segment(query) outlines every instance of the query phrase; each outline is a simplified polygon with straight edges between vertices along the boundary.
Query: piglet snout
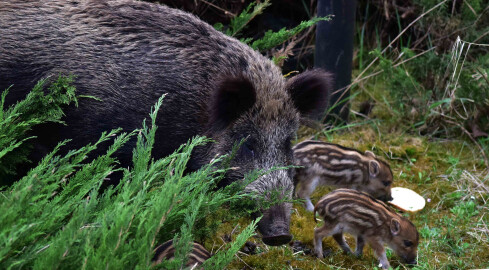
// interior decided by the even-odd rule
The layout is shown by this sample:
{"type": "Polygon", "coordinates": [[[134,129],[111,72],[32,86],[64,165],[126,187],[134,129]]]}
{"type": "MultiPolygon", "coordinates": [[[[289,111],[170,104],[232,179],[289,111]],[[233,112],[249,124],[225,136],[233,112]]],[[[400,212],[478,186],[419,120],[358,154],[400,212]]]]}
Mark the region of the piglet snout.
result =
{"type": "Polygon", "coordinates": [[[376,198],[378,199],[385,202],[390,201],[394,200],[393,199],[393,198],[389,193],[388,195],[380,196],[376,198]]]}
{"type": "Polygon", "coordinates": [[[417,262],[415,257],[412,257],[402,256],[402,258],[406,264],[411,265],[417,265],[417,262]]]}
{"type": "Polygon", "coordinates": [[[406,263],[410,265],[417,265],[417,261],[415,260],[411,260],[413,261],[407,261],[406,263]]]}

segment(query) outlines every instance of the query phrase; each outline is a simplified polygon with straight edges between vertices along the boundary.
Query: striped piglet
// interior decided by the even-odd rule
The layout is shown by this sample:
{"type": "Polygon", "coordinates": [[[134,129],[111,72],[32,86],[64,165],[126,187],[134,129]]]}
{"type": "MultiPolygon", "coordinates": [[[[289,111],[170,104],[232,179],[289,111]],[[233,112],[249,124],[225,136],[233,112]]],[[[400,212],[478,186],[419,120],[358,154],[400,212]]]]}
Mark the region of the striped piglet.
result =
{"type": "MultiPolygon", "coordinates": [[[[188,255],[188,259],[186,265],[190,269],[201,269],[197,268],[203,264],[205,260],[210,259],[211,255],[203,246],[195,242],[194,241],[192,249],[188,255]]],[[[153,262],[153,266],[158,264],[165,260],[170,260],[174,258],[175,248],[173,244],[173,240],[170,240],[155,248],[154,254],[155,254],[152,260],[153,262]]]]}
{"type": "Polygon", "coordinates": [[[385,243],[408,264],[416,264],[417,248],[419,241],[419,235],[415,226],[406,218],[398,214],[382,202],[375,199],[367,194],[349,189],[338,189],[322,197],[314,209],[314,217],[316,212],[324,219],[324,224],[321,228],[316,228],[314,234],[314,246],[316,255],[320,258],[323,258],[322,238],[332,235],[336,241],[345,252],[351,253],[350,248],[343,237],[343,233],[349,233],[356,236],[356,248],[355,255],[362,256],[365,241],[371,246],[383,269],[389,269],[389,265],[384,248],[385,243]]]}

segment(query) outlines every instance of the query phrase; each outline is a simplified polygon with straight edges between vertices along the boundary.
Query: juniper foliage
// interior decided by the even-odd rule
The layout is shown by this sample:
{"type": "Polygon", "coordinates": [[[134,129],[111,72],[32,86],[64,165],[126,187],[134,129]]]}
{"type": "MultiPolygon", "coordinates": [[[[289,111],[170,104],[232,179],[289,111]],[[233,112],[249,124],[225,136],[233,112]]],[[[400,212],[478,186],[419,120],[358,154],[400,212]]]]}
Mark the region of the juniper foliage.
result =
{"type": "MultiPolygon", "coordinates": [[[[291,29],[283,28],[276,32],[269,30],[265,33],[263,37],[259,39],[253,40],[253,38],[241,38],[242,42],[249,45],[254,49],[262,52],[273,48],[282,44],[304,30],[314,25],[320,21],[327,21],[331,20],[332,16],[326,16],[324,17],[317,17],[306,21],[302,21],[299,25],[291,29]]],[[[257,16],[263,13],[266,8],[271,5],[270,0],[266,0],[262,3],[251,2],[238,16],[232,18],[226,30],[224,32],[224,26],[221,22],[214,25],[216,29],[230,36],[236,36],[245,28],[247,24],[257,16]]]]}
{"type": "Polygon", "coordinates": [[[324,17],[317,17],[310,20],[301,22],[299,25],[291,29],[283,28],[276,32],[271,31],[273,30],[268,30],[262,38],[254,41],[251,44],[251,48],[261,51],[277,46],[283,43],[287,40],[291,38],[304,30],[314,25],[320,21],[327,21],[331,20],[331,16],[326,16],[324,17]]]}
{"type": "MultiPolygon", "coordinates": [[[[251,2],[239,15],[235,17],[231,20],[229,25],[225,32],[228,36],[236,36],[239,32],[245,28],[247,24],[257,16],[263,12],[265,8],[271,5],[270,0],[266,0],[262,3],[251,2]]],[[[220,31],[222,31],[224,27],[222,23],[217,23],[214,27],[220,31]]]]}
{"type": "MultiPolygon", "coordinates": [[[[196,137],[167,157],[157,160],[151,159],[151,150],[154,144],[156,129],[155,121],[157,112],[164,101],[161,97],[150,113],[151,125],[147,126],[144,121],[142,129],[127,133],[118,129],[103,133],[98,141],[76,150],[71,150],[64,156],[56,154],[67,142],[62,142],[23,178],[1,192],[0,206],[3,210],[0,214],[0,269],[146,269],[151,267],[154,247],[169,239],[175,239],[176,255],[173,261],[165,261],[156,267],[167,269],[181,269],[185,264],[193,239],[207,229],[196,224],[223,222],[212,218],[212,214],[228,205],[250,199],[248,195],[242,192],[246,180],[216,191],[216,184],[226,171],[216,164],[225,164],[230,157],[220,157],[198,171],[188,174],[183,174],[193,148],[210,141],[206,138],[196,137]],[[133,152],[133,167],[129,169],[119,169],[114,153],[131,138],[136,136],[138,140],[133,152]],[[115,171],[122,171],[123,177],[118,185],[101,190],[102,182],[115,171]],[[105,141],[113,141],[104,154],[88,162],[85,158],[105,141]]],[[[255,230],[256,222],[252,222],[228,247],[218,251],[207,264],[206,269],[221,269],[233,259],[234,255],[255,230]]],[[[19,141],[23,133],[12,133],[10,139],[19,141]]],[[[6,111],[11,114],[19,110],[18,106],[26,103],[21,103],[6,111]]],[[[43,103],[39,106],[51,106],[55,103],[43,103]]]]}
{"type": "Polygon", "coordinates": [[[15,166],[20,163],[27,161],[27,157],[29,150],[29,145],[25,142],[34,137],[27,134],[36,125],[51,122],[57,122],[62,123],[61,118],[63,114],[62,108],[71,103],[77,104],[77,98],[75,95],[75,89],[71,84],[74,77],[59,77],[56,81],[49,86],[46,92],[44,90],[47,79],[43,79],[36,84],[31,92],[27,95],[25,99],[19,102],[14,106],[10,108],[4,109],[6,96],[8,95],[9,89],[4,90],[0,97],[0,179],[4,179],[7,175],[11,175],[15,174],[15,166]]]}

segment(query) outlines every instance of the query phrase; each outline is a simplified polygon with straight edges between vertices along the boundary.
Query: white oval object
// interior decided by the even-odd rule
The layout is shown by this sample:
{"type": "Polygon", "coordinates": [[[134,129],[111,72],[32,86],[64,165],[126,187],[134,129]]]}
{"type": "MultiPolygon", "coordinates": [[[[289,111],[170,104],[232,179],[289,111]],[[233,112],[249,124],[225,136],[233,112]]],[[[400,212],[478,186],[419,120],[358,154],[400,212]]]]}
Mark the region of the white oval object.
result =
{"type": "Polygon", "coordinates": [[[425,199],[413,190],[401,187],[395,187],[391,189],[392,195],[393,200],[388,202],[392,205],[403,211],[416,212],[424,208],[426,203],[425,199]]]}

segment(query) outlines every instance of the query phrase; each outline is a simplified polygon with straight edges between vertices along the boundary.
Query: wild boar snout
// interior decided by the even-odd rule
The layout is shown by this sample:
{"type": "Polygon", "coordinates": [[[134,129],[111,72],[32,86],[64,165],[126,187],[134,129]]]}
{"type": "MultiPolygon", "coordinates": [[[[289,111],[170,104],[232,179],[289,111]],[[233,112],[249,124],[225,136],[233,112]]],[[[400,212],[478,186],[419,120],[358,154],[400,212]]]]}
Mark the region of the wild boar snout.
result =
{"type": "Polygon", "coordinates": [[[293,186],[292,181],[292,170],[275,170],[261,177],[247,186],[245,191],[257,194],[257,198],[258,206],[260,210],[254,214],[255,218],[261,215],[262,217],[258,224],[258,231],[261,233],[263,242],[268,245],[276,246],[285,244],[291,241],[292,237],[289,232],[290,222],[290,216],[292,205],[291,203],[293,186]]]}
{"type": "Polygon", "coordinates": [[[262,239],[265,244],[273,246],[277,246],[281,245],[286,244],[291,241],[292,237],[289,232],[290,220],[291,203],[283,203],[274,205],[268,209],[263,210],[260,214],[264,215],[258,224],[258,230],[262,235],[262,239]]]}

